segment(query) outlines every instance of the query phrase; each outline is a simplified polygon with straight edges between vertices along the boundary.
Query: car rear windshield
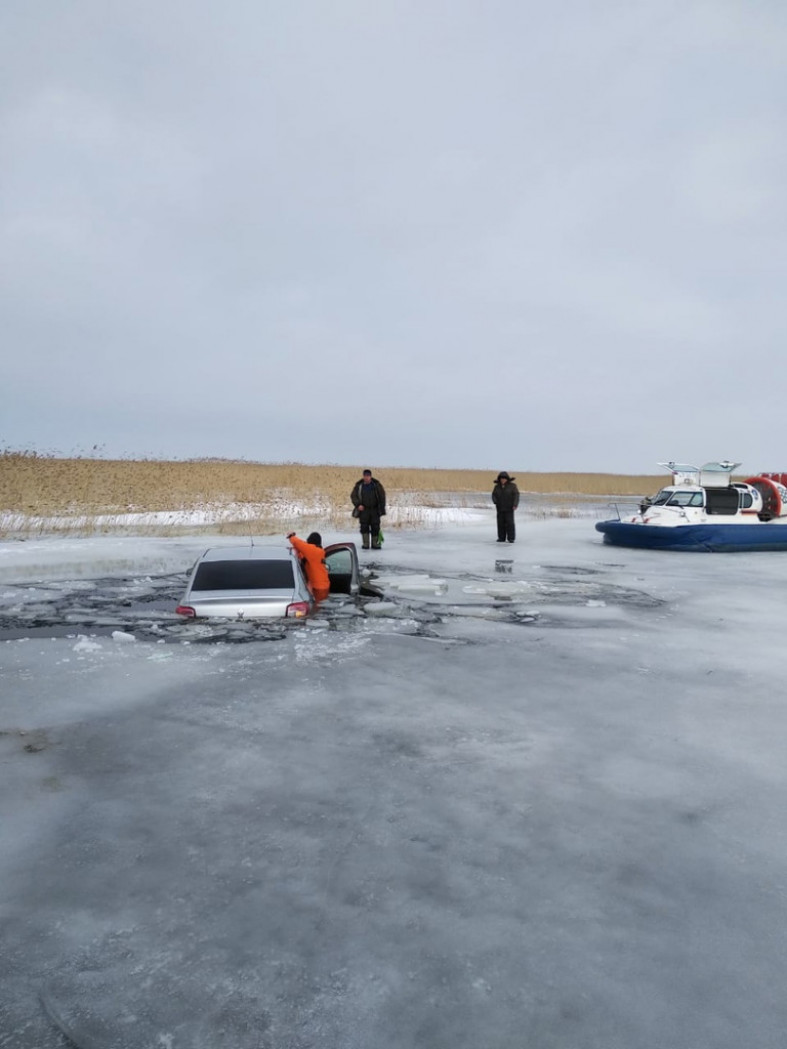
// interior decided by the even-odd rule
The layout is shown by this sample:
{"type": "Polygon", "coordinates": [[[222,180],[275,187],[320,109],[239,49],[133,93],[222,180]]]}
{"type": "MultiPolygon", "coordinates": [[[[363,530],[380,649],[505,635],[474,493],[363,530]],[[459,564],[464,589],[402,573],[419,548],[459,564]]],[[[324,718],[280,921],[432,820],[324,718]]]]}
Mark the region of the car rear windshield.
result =
{"type": "Polygon", "coordinates": [[[198,591],[222,590],[279,589],[292,589],[294,585],[292,561],[286,560],[245,560],[203,562],[198,568],[191,590],[198,591]]]}

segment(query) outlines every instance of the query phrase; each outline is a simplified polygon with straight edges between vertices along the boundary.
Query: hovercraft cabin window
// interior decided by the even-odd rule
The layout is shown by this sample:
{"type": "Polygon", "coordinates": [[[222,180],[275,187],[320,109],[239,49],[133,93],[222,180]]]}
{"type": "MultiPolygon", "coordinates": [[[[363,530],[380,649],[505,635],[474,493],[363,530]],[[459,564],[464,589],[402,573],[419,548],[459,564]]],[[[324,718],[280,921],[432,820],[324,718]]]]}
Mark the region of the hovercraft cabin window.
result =
{"type": "Polygon", "coordinates": [[[668,501],[668,505],[673,506],[682,506],[701,507],[703,503],[702,493],[698,491],[694,492],[688,491],[674,491],[668,501]]]}
{"type": "Polygon", "coordinates": [[[733,515],[738,512],[739,504],[739,495],[738,490],[732,487],[714,489],[710,488],[706,489],[706,510],[709,515],[733,515]]]}

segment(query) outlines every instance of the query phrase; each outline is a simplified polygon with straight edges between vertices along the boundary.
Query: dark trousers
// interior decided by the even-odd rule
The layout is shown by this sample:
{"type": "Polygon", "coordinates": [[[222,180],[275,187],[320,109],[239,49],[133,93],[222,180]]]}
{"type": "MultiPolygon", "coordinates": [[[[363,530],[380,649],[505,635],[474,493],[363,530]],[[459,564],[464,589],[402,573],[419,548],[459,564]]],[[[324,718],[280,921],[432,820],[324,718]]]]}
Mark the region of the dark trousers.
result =
{"type": "Polygon", "coordinates": [[[375,537],[379,534],[380,526],[380,514],[376,509],[370,508],[365,508],[360,514],[359,521],[361,534],[370,534],[375,537]]]}
{"type": "Polygon", "coordinates": [[[515,512],[512,508],[511,510],[497,510],[497,520],[498,540],[502,541],[507,540],[513,542],[515,539],[515,512]]]}

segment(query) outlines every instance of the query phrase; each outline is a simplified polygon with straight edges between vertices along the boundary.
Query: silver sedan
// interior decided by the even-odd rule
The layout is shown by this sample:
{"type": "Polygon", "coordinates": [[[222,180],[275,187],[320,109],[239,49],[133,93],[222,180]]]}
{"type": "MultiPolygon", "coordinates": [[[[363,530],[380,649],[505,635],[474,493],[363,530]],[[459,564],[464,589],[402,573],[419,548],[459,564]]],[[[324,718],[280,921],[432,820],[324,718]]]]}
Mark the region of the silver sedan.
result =
{"type": "MultiPolygon", "coordinates": [[[[313,611],[315,603],[296,552],[288,547],[277,545],[259,546],[251,544],[241,547],[217,547],[206,550],[193,567],[182,601],[175,611],[187,618],[255,619],[274,618],[303,618],[313,611]]],[[[329,574],[331,593],[354,593],[358,591],[359,577],[357,553],[354,543],[340,543],[325,548],[325,559],[329,574]]]]}

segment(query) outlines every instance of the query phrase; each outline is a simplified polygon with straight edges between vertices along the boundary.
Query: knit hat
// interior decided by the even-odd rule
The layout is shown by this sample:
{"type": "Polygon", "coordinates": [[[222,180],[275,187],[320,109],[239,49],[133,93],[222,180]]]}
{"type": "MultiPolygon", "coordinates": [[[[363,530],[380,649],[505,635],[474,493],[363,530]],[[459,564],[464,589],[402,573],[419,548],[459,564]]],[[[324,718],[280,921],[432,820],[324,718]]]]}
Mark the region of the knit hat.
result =
{"type": "Polygon", "coordinates": [[[307,538],[307,543],[321,547],[322,547],[322,539],[320,533],[312,532],[307,538]]]}

